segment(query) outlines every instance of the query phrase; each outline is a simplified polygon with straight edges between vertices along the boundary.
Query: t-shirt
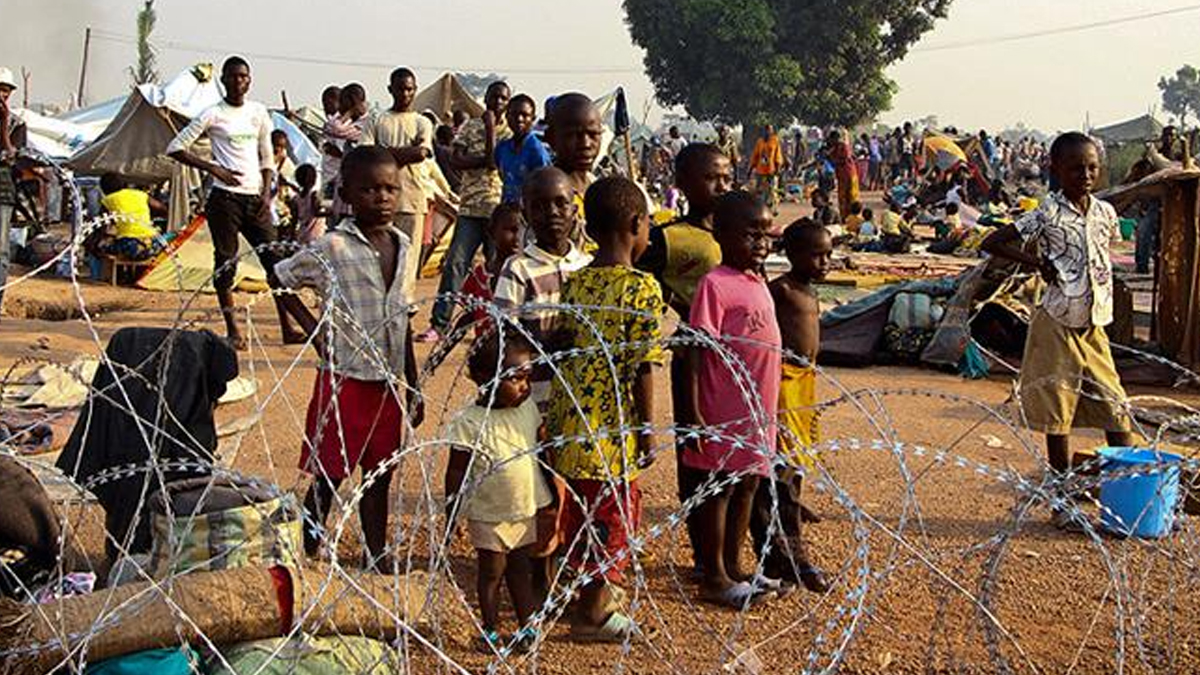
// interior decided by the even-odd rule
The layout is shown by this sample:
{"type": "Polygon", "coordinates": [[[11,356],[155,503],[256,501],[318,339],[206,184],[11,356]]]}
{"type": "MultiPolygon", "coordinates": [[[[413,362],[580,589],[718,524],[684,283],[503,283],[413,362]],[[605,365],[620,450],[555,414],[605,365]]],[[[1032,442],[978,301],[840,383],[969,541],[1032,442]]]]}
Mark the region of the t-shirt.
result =
{"type": "MultiPolygon", "coordinates": [[[[372,144],[390,148],[426,147],[429,157],[433,158],[433,128],[430,120],[415,112],[397,112],[387,109],[364,123],[361,140],[362,145],[372,144]]],[[[418,162],[402,167],[400,171],[400,192],[397,213],[424,215],[428,210],[428,198],[422,185],[422,178],[418,162]]]]}
{"type": "Polygon", "coordinates": [[[686,321],[699,280],[721,262],[721,251],[711,231],[680,219],[662,226],[651,228],[649,235],[650,242],[647,249],[637,262],[638,268],[653,274],[662,287],[664,298],[682,319],[686,321]]]}
{"type": "Polygon", "coordinates": [[[683,463],[701,470],[744,471],[767,476],[776,445],[777,411],[782,364],[781,351],[782,343],[773,301],[766,283],[760,276],[719,265],[701,280],[690,313],[689,324],[695,329],[716,339],[721,349],[703,346],[699,378],[699,408],[707,430],[721,433],[721,440],[701,439],[699,450],[684,451],[683,463]],[[722,351],[733,357],[736,368],[722,358],[722,351]],[[742,376],[743,366],[748,379],[742,376]]]}
{"type": "MultiPolygon", "coordinates": [[[[459,215],[480,218],[489,218],[496,206],[500,203],[503,184],[500,173],[496,168],[485,168],[462,170],[461,175],[460,202],[459,215]]],[[[471,156],[484,155],[486,148],[486,128],[482,119],[472,118],[463,125],[454,142],[454,147],[462,153],[471,156]]],[[[511,132],[502,119],[496,125],[496,137],[497,143],[511,136],[511,132]]]]}
{"type": "Polygon", "coordinates": [[[898,236],[904,233],[908,226],[902,215],[895,213],[894,211],[888,210],[883,213],[881,217],[880,228],[883,234],[898,236]]]}
{"type": "Polygon", "coordinates": [[[750,163],[753,171],[759,175],[776,175],[782,167],[783,158],[778,136],[773,135],[768,139],[759,138],[753,150],[750,163]]]}
{"type": "Polygon", "coordinates": [[[487,408],[477,405],[470,405],[458,413],[448,426],[445,439],[453,445],[471,451],[473,456],[462,488],[465,499],[460,508],[469,520],[488,522],[510,522],[532,518],[539,509],[550,504],[552,497],[535,456],[541,419],[533,399],[527,399],[520,406],[513,408],[487,408]]]}
{"type": "Polygon", "coordinates": [[[548,151],[543,143],[533,134],[528,134],[518,143],[513,137],[503,141],[495,149],[495,160],[503,181],[502,201],[507,204],[520,202],[524,183],[528,175],[539,169],[551,165],[551,159],[548,151]]]}
{"type": "Polygon", "coordinates": [[[101,205],[110,213],[116,217],[114,237],[119,238],[130,238],[148,241],[153,240],[160,232],[153,226],[149,201],[149,195],[141,190],[126,188],[104,196],[101,200],[101,205]]]}
{"type": "Polygon", "coordinates": [[[253,195],[261,194],[263,186],[261,172],[265,169],[273,170],[273,154],[270,137],[273,126],[267,108],[258,102],[247,101],[238,107],[223,101],[202,111],[168,145],[165,154],[188,149],[206,132],[210,140],[214,163],[232,171],[240,173],[240,182],[234,186],[214,179],[214,186],[234,193],[253,195]]]}
{"type": "Polygon", "coordinates": [[[664,146],[668,151],[673,159],[688,145],[687,140],[682,137],[668,137],[664,143],[664,146]]]}
{"type": "Polygon", "coordinates": [[[566,440],[555,452],[554,469],[569,480],[606,480],[616,478],[632,480],[638,475],[635,425],[652,420],[637,420],[633,391],[639,368],[644,364],[662,364],[663,358],[661,323],[663,308],[660,286],[649,273],[626,267],[587,267],[574,273],[563,286],[562,303],[579,307],[578,311],[560,314],[563,328],[574,350],[592,350],[557,361],[559,376],[553,379],[547,427],[566,440]]]}
{"type": "Polygon", "coordinates": [[[861,214],[851,214],[846,217],[844,224],[846,231],[852,233],[856,233],[864,220],[861,214]]]}

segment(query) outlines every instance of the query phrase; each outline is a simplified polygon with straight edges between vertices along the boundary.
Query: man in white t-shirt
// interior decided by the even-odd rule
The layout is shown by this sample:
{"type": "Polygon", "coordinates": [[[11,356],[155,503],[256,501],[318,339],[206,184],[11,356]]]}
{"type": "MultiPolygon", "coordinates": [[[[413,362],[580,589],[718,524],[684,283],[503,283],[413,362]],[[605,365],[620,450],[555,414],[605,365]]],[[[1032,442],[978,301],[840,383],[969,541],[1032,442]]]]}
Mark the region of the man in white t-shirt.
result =
{"type": "MultiPolygon", "coordinates": [[[[273,172],[273,155],[270,136],[273,126],[268,111],[262,104],[246,100],[251,81],[249,64],[240,56],[230,56],[223,65],[220,78],[225,91],[223,101],[203,111],[170,142],[165,153],[181,163],[207,173],[213,177],[213,186],[204,207],[214,246],[214,284],[230,340],[239,351],[248,346],[235,320],[232,288],[235,281],[239,232],[254,246],[272,289],[278,286],[273,269],[281,257],[273,250],[259,248],[276,241],[277,234],[270,216],[270,190],[273,172]],[[212,148],[212,162],[191,153],[189,148],[207,132],[212,148]]],[[[305,334],[292,325],[280,298],[275,297],[284,344],[304,342],[305,334]]]]}
{"type": "Polygon", "coordinates": [[[394,100],[390,108],[375,115],[364,125],[360,144],[384,146],[391,151],[400,167],[400,193],[395,225],[414,242],[409,250],[403,271],[405,295],[410,305],[415,299],[415,286],[420,260],[421,243],[423,239],[425,217],[428,210],[428,197],[423,186],[420,164],[433,158],[433,125],[429,120],[411,109],[418,89],[416,79],[411,69],[400,67],[390,74],[388,90],[394,100]]]}

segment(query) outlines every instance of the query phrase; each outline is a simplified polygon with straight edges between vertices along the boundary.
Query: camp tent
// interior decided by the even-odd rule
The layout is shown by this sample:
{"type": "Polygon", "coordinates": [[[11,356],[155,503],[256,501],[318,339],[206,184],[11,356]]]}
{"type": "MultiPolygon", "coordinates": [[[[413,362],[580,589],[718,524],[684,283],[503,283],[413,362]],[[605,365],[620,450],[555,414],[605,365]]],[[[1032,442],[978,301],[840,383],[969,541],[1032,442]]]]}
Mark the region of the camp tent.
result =
{"type": "Polygon", "coordinates": [[[1132,119],[1093,129],[1090,134],[1099,138],[1109,145],[1128,143],[1141,143],[1159,138],[1164,125],[1151,115],[1146,114],[1132,119]]]}
{"type": "Polygon", "coordinates": [[[481,117],[484,111],[484,106],[472,96],[455,76],[451,73],[447,73],[419,92],[414,100],[412,109],[419,112],[431,110],[441,121],[449,123],[455,110],[463,110],[473,117],[481,117]]]}
{"type": "MultiPolygon", "coordinates": [[[[213,274],[214,250],[209,230],[204,216],[196,216],[188,225],[178,232],[165,249],[151,263],[137,280],[135,285],[146,290],[169,292],[188,292],[201,291],[209,293],[215,291],[212,284],[213,274]]],[[[239,262],[235,276],[235,287],[242,290],[253,291],[266,289],[266,274],[247,241],[239,235],[239,262]]]]}
{"type": "Polygon", "coordinates": [[[29,147],[56,160],[65,160],[93,141],[100,135],[108,122],[78,123],[42,115],[27,109],[15,109],[14,113],[25,125],[29,147]]]}

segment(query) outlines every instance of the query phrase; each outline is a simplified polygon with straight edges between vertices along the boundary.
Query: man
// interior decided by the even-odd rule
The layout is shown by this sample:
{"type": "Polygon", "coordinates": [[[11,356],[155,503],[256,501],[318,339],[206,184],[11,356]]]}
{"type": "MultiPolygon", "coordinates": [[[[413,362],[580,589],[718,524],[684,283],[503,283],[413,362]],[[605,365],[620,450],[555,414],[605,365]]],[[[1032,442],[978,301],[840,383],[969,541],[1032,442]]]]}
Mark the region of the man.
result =
{"type": "Polygon", "coordinates": [[[454,303],[445,295],[460,291],[481,244],[490,255],[490,243],[486,235],[489,218],[501,199],[503,181],[495,163],[495,149],[499,142],[511,136],[504,114],[511,95],[510,87],[500,80],[490,84],[485,93],[485,109],[482,118],[467,120],[453,141],[450,166],[461,173],[461,203],[455,228],[447,253],[438,290],[439,297],[433,308],[431,328],[415,338],[422,342],[437,341],[450,327],[454,303]]]}
{"type": "Polygon", "coordinates": [[[17,144],[13,138],[19,138],[18,127],[20,123],[10,111],[9,98],[17,87],[13,73],[10,69],[0,67],[0,302],[1,304],[7,278],[9,259],[9,240],[11,224],[16,203],[16,188],[13,178],[13,160],[16,154],[17,144]]]}
{"type": "Polygon", "coordinates": [[[420,164],[434,157],[433,143],[434,129],[429,119],[411,109],[417,93],[416,76],[410,69],[401,67],[390,73],[388,90],[393,99],[392,106],[374,117],[365,124],[361,140],[361,145],[378,145],[389,149],[400,166],[400,192],[395,224],[415,244],[409,247],[403,270],[405,276],[404,294],[410,305],[415,301],[415,287],[420,264],[421,245],[429,198],[424,188],[420,164]]]}
{"type": "MultiPolygon", "coordinates": [[[[231,56],[222,65],[221,82],[225,91],[223,101],[202,112],[170,142],[165,153],[180,163],[211,175],[214,183],[204,207],[214,246],[214,285],[230,341],[236,350],[245,350],[248,345],[236,321],[232,291],[236,275],[239,232],[255,249],[272,289],[279,287],[273,269],[280,256],[267,245],[277,242],[277,234],[270,212],[273,159],[271,139],[272,123],[264,105],[246,99],[252,81],[249,64],[240,56],[231,56]],[[204,160],[189,150],[205,132],[211,141],[213,161],[204,160]]],[[[284,344],[298,344],[305,340],[305,334],[292,325],[280,296],[275,298],[284,344]]]]}
{"type": "Polygon", "coordinates": [[[767,124],[764,128],[761,136],[754,147],[750,160],[750,165],[754,178],[754,192],[763,197],[773,212],[777,211],[778,197],[777,193],[778,181],[778,175],[785,167],[785,160],[779,139],[775,132],[773,125],[767,124]]]}
{"type": "Polygon", "coordinates": [[[716,145],[720,152],[726,156],[730,161],[733,185],[737,183],[738,169],[740,162],[740,150],[727,125],[722,124],[718,128],[718,139],[716,145]]]}
{"type": "Polygon", "coordinates": [[[664,145],[670,154],[670,158],[673,163],[678,155],[687,144],[687,140],[682,137],[678,126],[671,126],[668,133],[668,138],[664,145]]]}

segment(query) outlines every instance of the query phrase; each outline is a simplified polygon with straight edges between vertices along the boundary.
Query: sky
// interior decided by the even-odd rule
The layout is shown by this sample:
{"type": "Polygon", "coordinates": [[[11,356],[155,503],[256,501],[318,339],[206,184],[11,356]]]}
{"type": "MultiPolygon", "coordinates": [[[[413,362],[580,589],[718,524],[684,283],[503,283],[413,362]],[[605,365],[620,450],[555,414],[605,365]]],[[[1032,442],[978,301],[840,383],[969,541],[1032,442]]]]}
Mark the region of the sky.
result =
{"type": "MultiPolygon", "coordinates": [[[[232,51],[247,55],[254,68],[253,97],[275,107],[285,89],[292,105],[315,104],[325,84],[363,81],[372,99],[386,104],[385,79],[393,64],[412,66],[423,84],[447,70],[502,73],[513,86],[541,101],[553,93],[576,89],[598,96],[622,84],[629,95],[632,113],[656,125],[664,111],[653,102],[653,88],[642,71],[642,51],[630,42],[619,0],[342,0],[322,3],[311,0],[156,0],[159,72],[167,78],[199,61],[219,62],[232,51]],[[290,60],[344,61],[341,65],[290,60]]],[[[954,0],[948,16],[918,42],[906,59],[888,69],[899,90],[881,121],[891,124],[935,113],[941,124],[998,130],[1020,122],[1047,131],[1116,122],[1145,113],[1161,103],[1156,83],[1184,63],[1200,64],[1200,4],[1194,0],[954,0]],[[1054,35],[1007,41],[997,38],[1103,22],[1187,7],[1195,10],[1054,35]]],[[[141,0],[0,0],[6,35],[0,42],[0,66],[31,71],[30,102],[66,103],[78,86],[85,27],[94,29],[87,71],[86,102],[93,103],[128,92],[128,68],[136,59],[132,37],[141,0]]]]}

